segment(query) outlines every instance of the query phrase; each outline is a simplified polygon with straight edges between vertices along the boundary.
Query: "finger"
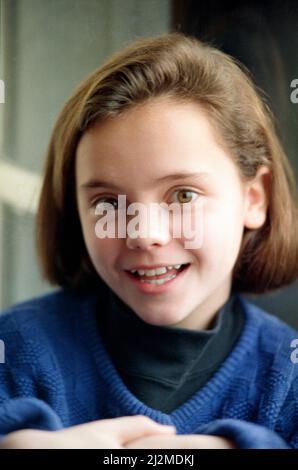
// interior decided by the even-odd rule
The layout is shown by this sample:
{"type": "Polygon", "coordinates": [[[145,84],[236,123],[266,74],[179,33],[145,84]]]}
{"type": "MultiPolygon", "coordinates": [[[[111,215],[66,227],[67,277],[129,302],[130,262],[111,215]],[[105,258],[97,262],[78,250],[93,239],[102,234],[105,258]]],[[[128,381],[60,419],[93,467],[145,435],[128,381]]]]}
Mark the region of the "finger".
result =
{"type": "Polygon", "coordinates": [[[166,425],[159,424],[147,417],[142,415],[123,417],[106,420],[105,428],[106,432],[110,432],[123,444],[124,444],[134,439],[140,438],[144,436],[159,434],[175,434],[175,427],[166,425]]]}
{"type": "Polygon", "coordinates": [[[217,436],[201,435],[175,435],[173,436],[166,435],[162,436],[151,436],[138,438],[129,442],[125,446],[125,448],[134,449],[172,449],[230,449],[235,448],[234,444],[228,440],[217,436]]]}
{"type": "Polygon", "coordinates": [[[145,436],[132,440],[125,445],[125,448],[130,449],[175,449],[194,448],[193,442],[189,441],[183,436],[176,435],[174,436],[165,436],[167,435],[159,436],[154,436],[145,436]]]}

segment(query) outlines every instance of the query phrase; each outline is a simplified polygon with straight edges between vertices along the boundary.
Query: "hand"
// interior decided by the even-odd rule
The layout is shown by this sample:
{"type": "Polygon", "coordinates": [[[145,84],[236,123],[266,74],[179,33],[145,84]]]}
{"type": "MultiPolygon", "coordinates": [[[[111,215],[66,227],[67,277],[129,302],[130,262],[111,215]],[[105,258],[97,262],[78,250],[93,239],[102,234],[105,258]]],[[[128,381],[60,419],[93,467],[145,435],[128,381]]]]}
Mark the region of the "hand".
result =
{"type": "Polygon", "coordinates": [[[123,417],[96,421],[63,429],[58,431],[47,431],[33,430],[29,429],[17,431],[7,435],[1,442],[0,449],[43,449],[66,448],[70,449],[79,448],[104,448],[108,449],[113,448],[125,448],[131,441],[140,439],[150,436],[161,436],[166,434],[173,435],[175,432],[175,428],[171,426],[165,426],[157,423],[147,417],[140,415],[135,416],[123,417]]]}
{"type": "Polygon", "coordinates": [[[126,448],[135,449],[163,449],[161,448],[170,449],[188,449],[186,448],[195,449],[234,449],[236,448],[232,441],[228,439],[219,436],[207,435],[165,435],[157,437],[153,436],[141,437],[127,443],[126,448]]]}

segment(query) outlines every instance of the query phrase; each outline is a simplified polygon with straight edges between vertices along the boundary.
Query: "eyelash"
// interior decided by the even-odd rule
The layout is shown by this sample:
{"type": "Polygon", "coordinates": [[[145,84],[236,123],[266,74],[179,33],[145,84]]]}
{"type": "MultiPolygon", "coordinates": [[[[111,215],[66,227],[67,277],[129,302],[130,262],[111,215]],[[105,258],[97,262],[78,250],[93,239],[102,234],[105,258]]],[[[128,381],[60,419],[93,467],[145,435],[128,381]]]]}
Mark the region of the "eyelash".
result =
{"type": "MultiPolygon", "coordinates": [[[[95,208],[99,202],[105,202],[103,203],[109,202],[110,204],[110,200],[114,200],[112,201],[117,202],[117,198],[116,198],[112,196],[100,196],[102,197],[98,197],[93,201],[91,203],[91,208],[95,208]]],[[[181,192],[189,192],[197,196],[197,197],[200,196],[200,193],[189,188],[183,188],[176,189],[173,194],[175,194],[181,192]]],[[[194,202],[194,200],[190,201],[186,203],[193,202],[194,202]]],[[[178,202],[179,204],[179,200],[174,202],[178,202]]],[[[182,202],[181,204],[186,204],[182,202]]]]}

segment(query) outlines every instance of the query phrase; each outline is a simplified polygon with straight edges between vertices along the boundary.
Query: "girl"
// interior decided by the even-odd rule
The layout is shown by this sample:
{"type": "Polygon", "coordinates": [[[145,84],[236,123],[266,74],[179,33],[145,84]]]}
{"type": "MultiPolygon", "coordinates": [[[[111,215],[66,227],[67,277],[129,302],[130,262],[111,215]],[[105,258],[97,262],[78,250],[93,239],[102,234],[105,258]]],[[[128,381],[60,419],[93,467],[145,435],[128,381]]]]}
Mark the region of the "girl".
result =
{"type": "Polygon", "coordinates": [[[298,368],[291,360],[291,344],[297,333],[279,320],[241,298],[239,292],[260,293],[279,288],[296,279],[298,270],[297,213],[293,176],[275,133],[270,115],[250,80],[232,58],[194,38],[174,33],[139,40],[109,60],[80,85],[63,109],[53,132],[47,156],[44,181],[37,218],[37,247],[45,279],[62,288],[54,292],[13,307],[1,317],[1,335],[6,347],[6,363],[0,365],[0,429],[3,447],[106,447],[279,448],[298,447],[297,407],[298,403],[298,368]],[[179,214],[169,214],[170,203],[187,209],[182,214],[182,226],[188,218],[202,235],[199,246],[187,246],[184,232],[177,237],[173,231],[179,214]],[[169,223],[146,224],[147,215],[156,202],[169,217],[169,223]],[[121,232],[123,211],[119,204],[120,196],[126,198],[127,230],[121,232]],[[146,210],[131,227],[134,202],[146,210]],[[100,235],[108,225],[107,236],[100,235]]]}

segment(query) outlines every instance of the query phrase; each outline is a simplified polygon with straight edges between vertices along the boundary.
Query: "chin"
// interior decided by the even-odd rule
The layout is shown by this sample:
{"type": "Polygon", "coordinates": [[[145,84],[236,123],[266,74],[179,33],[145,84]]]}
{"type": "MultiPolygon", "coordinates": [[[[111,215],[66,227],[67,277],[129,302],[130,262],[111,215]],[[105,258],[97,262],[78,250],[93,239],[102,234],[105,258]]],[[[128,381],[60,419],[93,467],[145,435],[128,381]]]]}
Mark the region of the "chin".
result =
{"type": "Polygon", "coordinates": [[[182,321],[185,317],[179,317],[173,313],[174,314],[166,314],[165,316],[164,312],[162,313],[144,312],[140,314],[137,314],[141,320],[142,319],[145,322],[152,325],[157,326],[173,326],[178,323],[182,321]]]}

